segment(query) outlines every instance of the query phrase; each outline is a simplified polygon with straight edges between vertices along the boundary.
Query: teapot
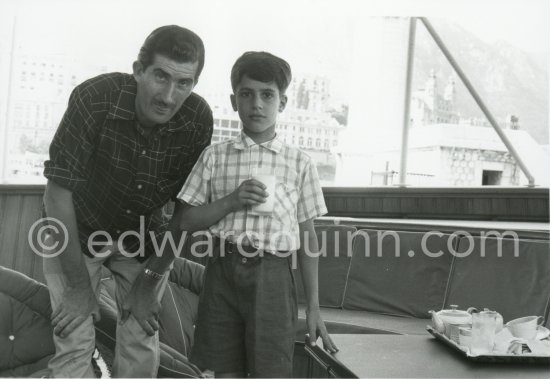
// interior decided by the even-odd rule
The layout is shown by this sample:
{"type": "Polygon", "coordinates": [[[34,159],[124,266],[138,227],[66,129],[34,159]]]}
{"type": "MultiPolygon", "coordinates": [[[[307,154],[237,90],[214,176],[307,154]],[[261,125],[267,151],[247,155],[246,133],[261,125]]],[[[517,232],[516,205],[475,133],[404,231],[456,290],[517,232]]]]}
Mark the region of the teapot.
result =
{"type": "Polygon", "coordinates": [[[484,308],[484,311],[487,312],[494,312],[496,321],[496,327],[495,331],[496,333],[500,332],[503,328],[504,327],[503,322],[503,317],[500,313],[493,311],[489,310],[488,308],[484,308]]]}
{"type": "Polygon", "coordinates": [[[472,313],[477,311],[477,309],[472,307],[465,311],[457,309],[458,305],[450,305],[451,309],[447,309],[436,312],[434,311],[429,311],[432,317],[432,324],[437,332],[447,335],[448,338],[452,338],[450,334],[456,334],[452,332],[458,332],[458,327],[471,327],[472,321],[472,313]]]}

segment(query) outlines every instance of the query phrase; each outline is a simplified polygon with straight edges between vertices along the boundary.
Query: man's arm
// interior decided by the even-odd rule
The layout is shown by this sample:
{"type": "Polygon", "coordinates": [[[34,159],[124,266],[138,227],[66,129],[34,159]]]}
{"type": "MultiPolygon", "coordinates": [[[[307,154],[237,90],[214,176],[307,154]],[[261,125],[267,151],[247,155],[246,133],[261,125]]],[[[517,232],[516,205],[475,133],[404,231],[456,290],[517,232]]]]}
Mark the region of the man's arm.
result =
{"type": "Polygon", "coordinates": [[[319,335],[322,339],[324,348],[333,354],[339,350],[331,339],[321,318],[319,307],[318,280],[318,260],[319,252],[317,236],[314,228],[313,219],[309,219],[299,224],[300,238],[300,248],[298,251],[298,257],[306,299],[306,323],[309,333],[310,343],[314,346],[319,335]]]}
{"type": "MultiPolygon", "coordinates": [[[[68,235],[63,237],[68,239],[66,249],[58,257],[61,267],[62,273],[67,280],[68,286],[63,295],[63,300],[57,308],[53,310],[52,319],[55,334],[65,338],[91,314],[98,320],[99,316],[99,310],[96,298],[92,289],[89,275],[85,265],[80,245],[73,200],[71,191],[60,186],[53,181],[48,180],[44,197],[44,202],[47,215],[60,221],[66,228],[68,235]]],[[[56,259],[46,257],[43,259],[56,259]]],[[[63,241],[59,241],[61,246],[63,241]]]]}
{"type": "MultiPolygon", "coordinates": [[[[194,207],[182,201],[176,204],[173,216],[169,224],[167,232],[169,238],[173,238],[174,244],[168,243],[161,256],[153,255],[147,263],[147,268],[157,275],[164,275],[177,254],[172,247],[181,245],[181,239],[185,238],[186,234],[205,229],[212,225],[229,213],[243,208],[248,205],[252,205],[264,202],[267,195],[264,184],[251,179],[243,182],[235,191],[223,198],[211,203],[194,207]]],[[[146,274],[144,270],[136,279],[129,294],[122,307],[123,309],[121,322],[125,322],[132,313],[143,328],[149,335],[153,335],[159,328],[157,319],[160,312],[160,304],[157,295],[161,280],[146,274]]]]}

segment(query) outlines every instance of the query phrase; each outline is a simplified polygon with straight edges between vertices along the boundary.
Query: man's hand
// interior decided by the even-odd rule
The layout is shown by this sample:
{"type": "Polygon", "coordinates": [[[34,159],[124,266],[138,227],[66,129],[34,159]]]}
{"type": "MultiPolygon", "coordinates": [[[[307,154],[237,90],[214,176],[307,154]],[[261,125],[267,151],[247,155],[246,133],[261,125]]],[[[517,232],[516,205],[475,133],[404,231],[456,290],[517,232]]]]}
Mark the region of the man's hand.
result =
{"type": "Polygon", "coordinates": [[[158,297],[158,292],[161,282],[160,280],[146,277],[142,272],[136,279],[122,306],[122,313],[120,323],[124,324],[131,315],[135,318],[143,329],[149,336],[153,336],[159,328],[158,319],[161,307],[158,297]]]}
{"type": "Polygon", "coordinates": [[[54,326],[54,334],[59,336],[65,338],[87,319],[91,314],[95,322],[99,321],[100,317],[99,308],[96,297],[91,288],[69,288],[64,292],[62,301],[52,314],[52,326],[54,326]]]}
{"type": "Polygon", "coordinates": [[[248,206],[256,205],[265,202],[267,197],[275,194],[269,194],[265,191],[266,187],[264,184],[254,179],[249,179],[242,182],[236,190],[231,194],[232,198],[232,205],[234,212],[248,206]]]}
{"type": "Polygon", "coordinates": [[[320,312],[318,307],[314,307],[314,308],[306,310],[306,323],[309,333],[309,339],[311,346],[315,346],[317,338],[320,336],[323,342],[323,348],[330,353],[334,353],[338,352],[338,349],[330,337],[327,331],[324,323],[320,316],[320,312]]]}

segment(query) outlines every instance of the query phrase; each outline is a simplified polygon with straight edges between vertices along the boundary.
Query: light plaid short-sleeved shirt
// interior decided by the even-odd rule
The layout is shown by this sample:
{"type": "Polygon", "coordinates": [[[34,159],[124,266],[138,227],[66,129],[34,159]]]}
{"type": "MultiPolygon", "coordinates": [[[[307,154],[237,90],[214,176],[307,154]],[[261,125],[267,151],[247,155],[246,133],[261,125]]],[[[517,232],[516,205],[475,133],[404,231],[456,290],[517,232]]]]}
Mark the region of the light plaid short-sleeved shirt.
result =
{"type": "Polygon", "coordinates": [[[251,173],[255,170],[272,172],[276,177],[276,186],[275,190],[274,209],[271,216],[263,216],[252,214],[248,208],[230,213],[209,228],[211,233],[238,242],[245,240],[251,241],[256,247],[270,251],[286,251],[299,249],[299,230],[298,223],[324,215],[327,211],[314,162],[307,154],[282,142],[278,137],[258,145],[242,131],[237,138],[208,146],[201,155],[177,197],[190,205],[197,206],[211,203],[224,197],[236,190],[243,181],[251,178],[251,173]]]}

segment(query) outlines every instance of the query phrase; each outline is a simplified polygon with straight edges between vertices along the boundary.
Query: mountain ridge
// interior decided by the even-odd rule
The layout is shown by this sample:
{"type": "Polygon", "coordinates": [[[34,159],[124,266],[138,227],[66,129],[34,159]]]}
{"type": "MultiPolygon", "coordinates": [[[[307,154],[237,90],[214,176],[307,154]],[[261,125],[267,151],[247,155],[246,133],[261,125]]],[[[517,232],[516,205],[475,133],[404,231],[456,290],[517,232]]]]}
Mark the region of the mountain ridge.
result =
{"type": "MultiPolygon", "coordinates": [[[[489,43],[483,41],[457,24],[437,22],[434,27],[486,105],[497,119],[503,119],[509,115],[518,116],[520,128],[527,131],[540,144],[548,144],[549,133],[548,128],[548,73],[545,67],[545,57],[526,52],[504,41],[489,43]]],[[[452,72],[452,68],[427,31],[419,26],[416,40],[413,85],[413,89],[422,88],[429,76],[431,70],[435,71],[440,86],[440,94],[452,72]]],[[[471,117],[484,118],[483,114],[457,75],[453,73],[456,85],[455,110],[463,117],[467,118],[471,117]]]]}

